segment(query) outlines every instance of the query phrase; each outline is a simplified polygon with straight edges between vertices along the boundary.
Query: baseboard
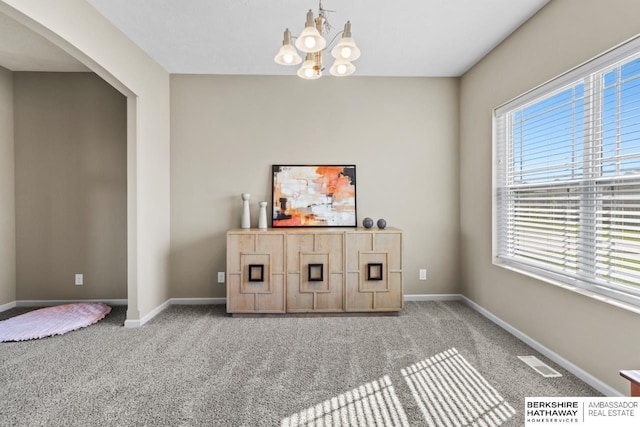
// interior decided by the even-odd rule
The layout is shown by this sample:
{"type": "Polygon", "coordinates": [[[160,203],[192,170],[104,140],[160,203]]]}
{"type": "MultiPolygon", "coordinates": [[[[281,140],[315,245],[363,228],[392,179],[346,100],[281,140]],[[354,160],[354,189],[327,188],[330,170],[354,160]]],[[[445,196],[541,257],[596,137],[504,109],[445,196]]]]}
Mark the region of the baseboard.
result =
{"type": "Polygon", "coordinates": [[[174,298],[170,299],[170,304],[173,305],[222,305],[226,304],[226,298],[222,297],[223,298],[174,298]]]}
{"type": "Polygon", "coordinates": [[[2,312],[16,307],[17,302],[15,301],[14,301],[1,305],[0,306],[0,312],[2,312]]]}
{"type": "Polygon", "coordinates": [[[122,325],[126,328],[138,328],[142,326],[140,320],[125,320],[124,325],[122,325]]]}
{"type": "Polygon", "coordinates": [[[556,353],[490,312],[471,300],[464,296],[461,296],[461,300],[467,305],[490,320],[534,349],[559,365],[580,379],[605,395],[611,397],[622,397],[625,395],[595,377],[563,357],[556,353]]]}
{"type": "Polygon", "coordinates": [[[226,304],[226,298],[170,298],[139,320],[126,320],[124,326],[128,328],[136,328],[142,326],[151,320],[171,305],[213,305],[226,304]]]}
{"type": "Polygon", "coordinates": [[[169,299],[138,320],[125,320],[125,327],[130,328],[134,328],[142,326],[151,320],[167,308],[171,303],[171,299],[169,299]]]}
{"type": "Polygon", "coordinates": [[[129,303],[127,299],[82,299],[84,300],[76,299],[72,299],[70,300],[19,300],[15,302],[17,307],[41,307],[50,306],[73,303],[78,303],[101,302],[109,305],[120,306],[125,306],[129,303]]]}
{"type": "Polygon", "coordinates": [[[408,295],[404,295],[404,302],[419,301],[458,301],[462,299],[462,295],[458,294],[412,294],[408,295]]]}

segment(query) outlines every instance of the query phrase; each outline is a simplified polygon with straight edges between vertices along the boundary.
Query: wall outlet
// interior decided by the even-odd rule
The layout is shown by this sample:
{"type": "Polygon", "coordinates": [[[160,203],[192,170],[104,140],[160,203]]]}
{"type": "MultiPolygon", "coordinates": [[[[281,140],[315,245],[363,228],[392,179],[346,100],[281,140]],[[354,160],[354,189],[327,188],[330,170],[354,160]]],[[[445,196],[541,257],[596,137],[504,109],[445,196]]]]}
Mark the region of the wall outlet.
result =
{"type": "Polygon", "coordinates": [[[217,275],[217,282],[220,283],[225,283],[225,272],[218,272],[217,275]]]}
{"type": "Polygon", "coordinates": [[[426,280],[427,278],[427,270],[425,269],[420,269],[419,272],[419,280],[426,280]]]}
{"type": "Polygon", "coordinates": [[[75,285],[83,285],[83,274],[75,274],[75,285]]]}

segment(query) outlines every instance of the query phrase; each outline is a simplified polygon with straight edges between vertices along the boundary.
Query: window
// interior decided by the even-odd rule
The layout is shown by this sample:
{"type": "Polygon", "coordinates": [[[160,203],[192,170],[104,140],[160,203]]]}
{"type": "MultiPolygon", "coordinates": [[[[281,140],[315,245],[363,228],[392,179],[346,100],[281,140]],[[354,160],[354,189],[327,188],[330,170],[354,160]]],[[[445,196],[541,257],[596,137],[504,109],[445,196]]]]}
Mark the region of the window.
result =
{"type": "Polygon", "coordinates": [[[640,40],[633,40],[555,79],[496,109],[494,117],[496,204],[496,227],[495,231],[498,263],[635,304],[640,306],[640,40]]]}

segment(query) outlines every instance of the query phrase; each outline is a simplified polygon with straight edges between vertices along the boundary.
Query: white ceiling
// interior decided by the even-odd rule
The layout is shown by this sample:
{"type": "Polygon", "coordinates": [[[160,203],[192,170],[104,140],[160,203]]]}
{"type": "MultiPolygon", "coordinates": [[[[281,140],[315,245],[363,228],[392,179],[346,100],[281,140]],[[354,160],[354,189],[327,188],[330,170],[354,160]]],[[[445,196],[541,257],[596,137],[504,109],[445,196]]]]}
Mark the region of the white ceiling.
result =
{"type": "MultiPolygon", "coordinates": [[[[284,29],[289,27],[295,36],[303,29],[306,11],[311,8],[317,14],[318,0],[87,0],[170,73],[280,75],[295,75],[295,68],[276,65],[273,59],[281,44],[284,29]]],[[[327,17],[334,29],[329,39],[342,29],[347,20],[351,20],[353,37],[362,52],[362,57],[355,62],[358,76],[460,76],[550,0],[323,0],[323,8],[336,11],[327,17]]]]}
{"type": "MultiPolygon", "coordinates": [[[[275,64],[273,58],[281,44],[283,31],[288,27],[295,36],[303,29],[306,10],[311,9],[317,14],[318,0],[87,0],[99,11],[170,73],[207,74],[294,75],[296,69],[275,64]]],[[[323,8],[336,11],[328,15],[329,21],[334,28],[327,41],[340,31],[347,20],[351,20],[353,37],[363,54],[355,63],[359,76],[460,76],[550,0],[399,0],[395,1],[369,0],[324,0],[323,8]]],[[[56,46],[9,18],[0,14],[0,65],[14,71],[88,71],[84,66],[56,46]]]]}

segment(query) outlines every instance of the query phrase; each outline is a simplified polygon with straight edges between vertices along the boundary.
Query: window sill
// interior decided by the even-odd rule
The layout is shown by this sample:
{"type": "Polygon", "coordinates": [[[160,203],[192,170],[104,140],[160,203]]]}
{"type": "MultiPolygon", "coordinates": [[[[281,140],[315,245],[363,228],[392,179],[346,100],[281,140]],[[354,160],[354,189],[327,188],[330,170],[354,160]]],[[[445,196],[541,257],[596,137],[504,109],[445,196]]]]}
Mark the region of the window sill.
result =
{"type": "Polygon", "coordinates": [[[576,286],[567,284],[524,269],[509,265],[499,261],[494,260],[493,265],[524,275],[537,280],[542,281],[561,288],[587,297],[613,306],[622,309],[638,314],[640,314],[640,306],[610,297],[576,286]]]}

